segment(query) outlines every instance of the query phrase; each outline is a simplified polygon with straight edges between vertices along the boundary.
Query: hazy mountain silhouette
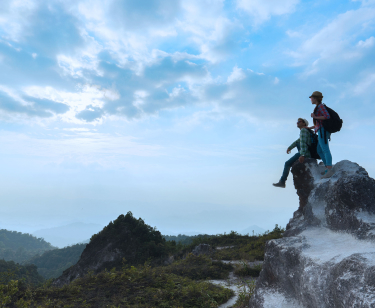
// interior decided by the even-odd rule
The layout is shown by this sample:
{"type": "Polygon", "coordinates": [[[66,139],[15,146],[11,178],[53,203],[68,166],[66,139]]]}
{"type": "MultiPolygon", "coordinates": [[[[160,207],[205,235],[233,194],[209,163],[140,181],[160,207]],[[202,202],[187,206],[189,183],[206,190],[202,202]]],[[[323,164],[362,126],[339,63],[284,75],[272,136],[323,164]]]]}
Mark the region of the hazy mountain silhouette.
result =
{"type": "Polygon", "coordinates": [[[97,233],[103,229],[103,226],[98,224],[77,222],[66,225],[57,227],[38,230],[32,233],[34,236],[41,237],[55,246],[61,248],[78,243],[88,242],[86,241],[93,235],[97,233]]]}

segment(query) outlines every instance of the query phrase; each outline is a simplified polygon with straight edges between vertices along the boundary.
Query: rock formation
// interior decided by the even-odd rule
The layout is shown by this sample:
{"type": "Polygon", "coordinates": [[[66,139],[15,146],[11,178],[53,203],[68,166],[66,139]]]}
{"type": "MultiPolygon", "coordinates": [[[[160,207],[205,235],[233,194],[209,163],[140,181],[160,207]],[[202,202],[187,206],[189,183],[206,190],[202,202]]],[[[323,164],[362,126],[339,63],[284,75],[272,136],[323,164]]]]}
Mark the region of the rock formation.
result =
{"type": "Polygon", "coordinates": [[[303,164],[296,162],[292,169],[294,182],[300,201],[299,207],[288,224],[283,239],[272,240],[267,243],[263,268],[257,283],[255,292],[250,301],[250,307],[257,308],[307,308],[346,307],[366,308],[375,307],[375,180],[369,177],[365,169],[356,164],[349,161],[341,161],[334,166],[335,173],[330,179],[320,179],[320,173],[324,167],[317,164],[315,160],[309,159],[303,164]]]}
{"type": "Polygon", "coordinates": [[[92,237],[89,243],[84,250],[79,260],[76,264],[64,271],[62,275],[52,283],[56,286],[61,286],[70,283],[70,282],[91,272],[96,274],[106,269],[110,270],[115,267],[119,269],[123,266],[142,264],[147,261],[152,260],[153,263],[164,263],[168,258],[168,248],[165,240],[159,232],[145,223],[142,219],[135,219],[130,211],[125,216],[121,215],[107,226],[100,232],[92,237]]]}

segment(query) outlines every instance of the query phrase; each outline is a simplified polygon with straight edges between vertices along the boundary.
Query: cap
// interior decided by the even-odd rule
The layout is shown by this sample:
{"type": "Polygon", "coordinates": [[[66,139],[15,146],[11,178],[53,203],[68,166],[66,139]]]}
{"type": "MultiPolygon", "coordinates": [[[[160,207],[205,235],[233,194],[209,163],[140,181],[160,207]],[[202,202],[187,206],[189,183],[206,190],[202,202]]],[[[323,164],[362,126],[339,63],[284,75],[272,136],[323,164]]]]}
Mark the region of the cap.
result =
{"type": "Polygon", "coordinates": [[[314,91],[310,97],[308,98],[314,97],[323,98],[323,97],[322,93],[318,91],[314,91]]]}
{"type": "Polygon", "coordinates": [[[305,119],[302,118],[302,119],[305,123],[307,127],[309,124],[309,122],[305,119]]]}

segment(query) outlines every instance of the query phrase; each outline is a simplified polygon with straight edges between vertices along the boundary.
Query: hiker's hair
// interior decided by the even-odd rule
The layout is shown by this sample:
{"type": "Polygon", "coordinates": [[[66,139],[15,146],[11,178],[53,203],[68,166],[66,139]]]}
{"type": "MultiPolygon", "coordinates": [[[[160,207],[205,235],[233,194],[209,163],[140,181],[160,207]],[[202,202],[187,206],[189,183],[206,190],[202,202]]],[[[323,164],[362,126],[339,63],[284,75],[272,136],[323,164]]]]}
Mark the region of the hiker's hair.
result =
{"type": "MultiPolygon", "coordinates": [[[[319,105],[322,103],[322,99],[324,98],[321,97],[313,96],[318,102],[318,103],[314,109],[313,113],[315,114],[317,110],[319,105]]],[[[314,125],[316,125],[316,121],[317,121],[314,117],[313,121],[314,125]]]]}

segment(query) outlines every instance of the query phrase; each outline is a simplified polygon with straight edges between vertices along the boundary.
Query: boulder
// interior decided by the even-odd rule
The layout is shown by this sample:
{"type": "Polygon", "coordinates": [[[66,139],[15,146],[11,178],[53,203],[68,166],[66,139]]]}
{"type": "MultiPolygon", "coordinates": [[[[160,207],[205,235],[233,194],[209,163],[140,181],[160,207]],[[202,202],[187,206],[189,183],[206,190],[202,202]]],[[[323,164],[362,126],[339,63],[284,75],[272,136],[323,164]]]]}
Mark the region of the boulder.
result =
{"type": "Polygon", "coordinates": [[[296,162],[292,169],[294,183],[300,201],[299,207],[288,224],[283,238],[269,241],[266,246],[264,264],[253,295],[250,301],[250,307],[263,308],[307,308],[348,307],[365,308],[375,307],[375,182],[362,167],[355,163],[345,160],[338,163],[334,166],[335,175],[328,179],[321,179],[321,172],[325,167],[318,165],[314,159],[307,159],[304,164],[296,162]]]}

